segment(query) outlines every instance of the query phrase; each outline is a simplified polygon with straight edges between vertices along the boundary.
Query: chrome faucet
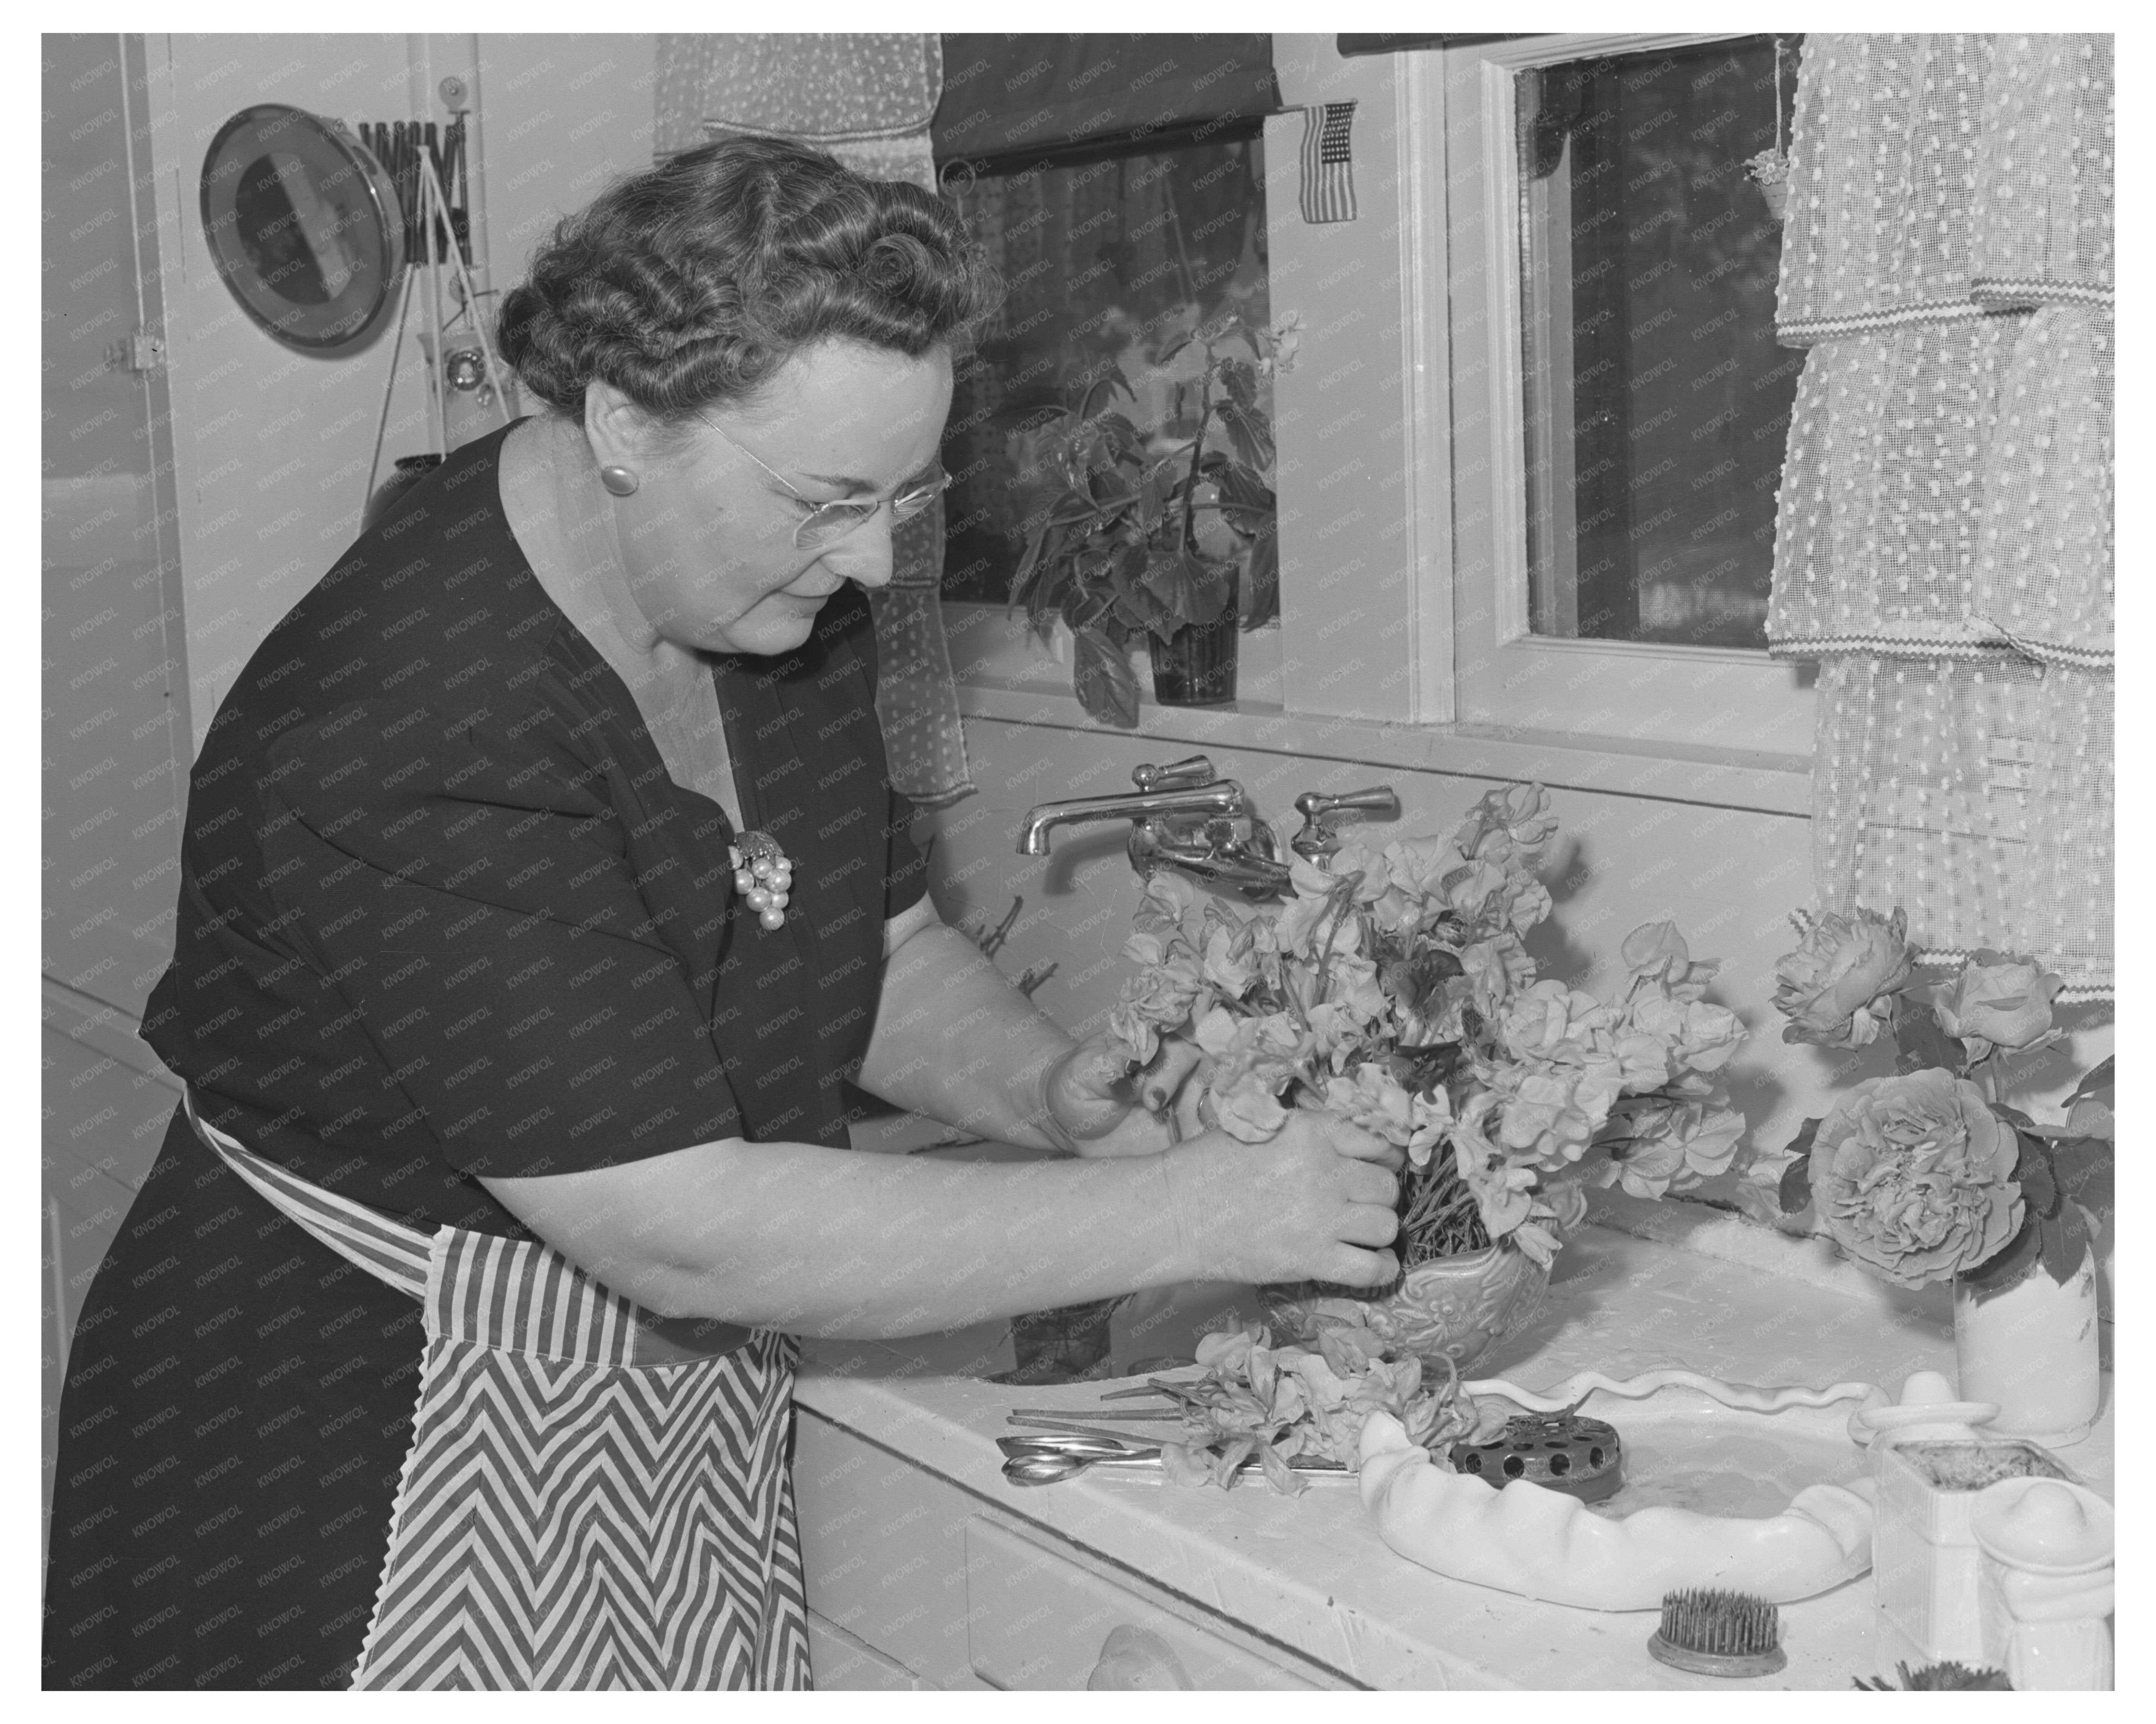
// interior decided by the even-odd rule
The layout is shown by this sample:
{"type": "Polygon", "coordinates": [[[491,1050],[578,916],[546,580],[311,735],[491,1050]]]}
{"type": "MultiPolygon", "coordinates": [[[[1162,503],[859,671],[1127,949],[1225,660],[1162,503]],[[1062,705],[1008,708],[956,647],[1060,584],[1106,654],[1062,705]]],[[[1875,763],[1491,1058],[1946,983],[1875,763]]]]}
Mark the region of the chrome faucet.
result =
{"type": "MultiPolygon", "coordinates": [[[[1238,890],[1255,901],[1290,895],[1291,870],[1271,825],[1255,812],[1240,782],[1216,778],[1209,759],[1200,755],[1165,766],[1141,765],[1132,773],[1136,793],[1046,803],[1029,809],[1018,836],[1018,853],[1034,856],[1050,854],[1050,834],[1055,827],[1125,818],[1132,823],[1127,853],[1142,878],[1165,865],[1238,890]]],[[[1333,798],[1307,792],[1296,803],[1305,820],[1292,844],[1298,854],[1315,861],[1338,847],[1327,823],[1333,813],[1350,810],[1397,815],[1399,801],[1388,786],[1333,798]]]]}

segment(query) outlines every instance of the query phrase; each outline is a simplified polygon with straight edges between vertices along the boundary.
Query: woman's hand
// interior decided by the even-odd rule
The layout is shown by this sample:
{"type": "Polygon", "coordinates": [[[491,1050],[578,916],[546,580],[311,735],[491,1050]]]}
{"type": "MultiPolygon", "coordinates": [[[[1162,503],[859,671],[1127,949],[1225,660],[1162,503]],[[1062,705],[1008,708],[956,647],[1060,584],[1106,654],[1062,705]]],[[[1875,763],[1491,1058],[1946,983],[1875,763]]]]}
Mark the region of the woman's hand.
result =
{"type": "Polygon", "coordinates": [[[1177,1226],[1187,1255],[1206,1266],[1206,1277],[1254,1283],[1318,1280],[1360,1286],[1383,1286],[1398,1275],[1399,1262],[1389,1246],[1397,1234],[1397,1149],[1371,1133],[1318,1111],[1295,1110],[1273,1139],[1245,1144],[1219,1131],[1208,1131],[1167,1152],[1166,1170],[1177,1226]]]}
{"type": "Polygon", "coordinates": [[[1044,1095],[1052,1129],[1081,1156],[1091,1157],[1158,1154],[1198,1131],[1195,1107],[1199,1085],[1188,1080],[1204,1057],[1198,1046],[1180,1037],[1163,1037],[1153,1062],[1135,1073],[1129,1072],[1120,1049],[1105,1034],[1089,1038],[1047,1070],[1044,1095]]]}

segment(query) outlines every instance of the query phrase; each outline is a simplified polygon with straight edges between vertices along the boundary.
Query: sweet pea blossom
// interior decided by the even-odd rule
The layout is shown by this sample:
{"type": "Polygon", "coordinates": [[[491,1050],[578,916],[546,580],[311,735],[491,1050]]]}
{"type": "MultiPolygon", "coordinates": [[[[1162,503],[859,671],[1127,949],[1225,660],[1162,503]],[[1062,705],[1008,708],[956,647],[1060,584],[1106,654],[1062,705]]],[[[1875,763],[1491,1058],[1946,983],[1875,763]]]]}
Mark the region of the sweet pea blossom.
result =
{"type": "Polygon", "coordinates": [[[1552,1168],[1579,1160],[1607,1121],[1622,1088],[1621,1071],[1615,1059],[1604,1054],[1577,1064],[1537,1063],[1501,1067],[1495,1075],[1495,1090],[1503,1098],[1499,1139],[1508,1149],[1527,1152],[1531,1165],[1552,1168]]]}
{"type": "Polygon", "coordinates": [[[1610,1049],[1611,1014],[1608,1008],[1589,994],[1554,980],[1537,983],[1508,1003],[1497,1017],[1497,1033],[1507,1051],[1517,1060],[1571,1060],[1576,1063],[1607,1054],[1610,1049]]]}
{"type": "Polygon", "coordinates": [[[1608,1162],[1595,1172],[1599,1184],[1617,1183],[1633,1196],[1659,1200],[1671,1188],[1687,1189],[1728,1168],[1746,1126],[1743,1116],[1727,1108],[1710,1109],[1697,1101],[1642,1110],[1632,1116],[1630,1141],[1612,1147],[1608,1162]]]}

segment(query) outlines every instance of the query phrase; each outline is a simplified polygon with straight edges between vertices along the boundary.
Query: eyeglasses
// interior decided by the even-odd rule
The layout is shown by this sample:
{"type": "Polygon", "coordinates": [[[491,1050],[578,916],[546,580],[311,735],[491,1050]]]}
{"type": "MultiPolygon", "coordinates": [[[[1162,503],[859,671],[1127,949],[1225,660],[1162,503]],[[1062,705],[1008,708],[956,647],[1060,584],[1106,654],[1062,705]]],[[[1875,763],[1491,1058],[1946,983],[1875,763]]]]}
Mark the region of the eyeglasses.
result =
{"type": "MultiPolygon", "coordinates": [[[[812,549],[834,542],[865,526],[885,505],[880,501],[839,500],[819,501],[805,497],[781,474],[706,418],[698,416],[708,428],[773,478],[809,511],[796,524],[793,537],[796,548],[812,549]]],[[[903,491],[888,500],[894,523],[906,521],[923,513],[953,481],[948,475],[942,475],[903,491]]]]}

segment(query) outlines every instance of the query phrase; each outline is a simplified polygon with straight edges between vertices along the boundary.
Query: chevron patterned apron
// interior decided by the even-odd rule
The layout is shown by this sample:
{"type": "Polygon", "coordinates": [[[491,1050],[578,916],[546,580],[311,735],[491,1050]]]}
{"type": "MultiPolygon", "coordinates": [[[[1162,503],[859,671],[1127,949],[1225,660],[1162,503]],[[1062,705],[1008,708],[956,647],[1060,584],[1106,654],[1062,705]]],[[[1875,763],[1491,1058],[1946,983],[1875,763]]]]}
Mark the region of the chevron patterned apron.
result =
{"type": "Polygon", "coordinates": [[[202,1121],[189,1092],[185,1106],[193,1131],[267,1202],[356,1265],[422,1302],[425,1338],[413,1442],[403,1465],[375,1609],[352,1685],[356,1689],[808,1689],[810,1680],[801,1565],[784,1447],[797,1347],[773,1329],[721,1356],[638,1367],[636,1309],[547,1246],[447,1226],[430,1234],[302,1180],[202,1121]]]}

